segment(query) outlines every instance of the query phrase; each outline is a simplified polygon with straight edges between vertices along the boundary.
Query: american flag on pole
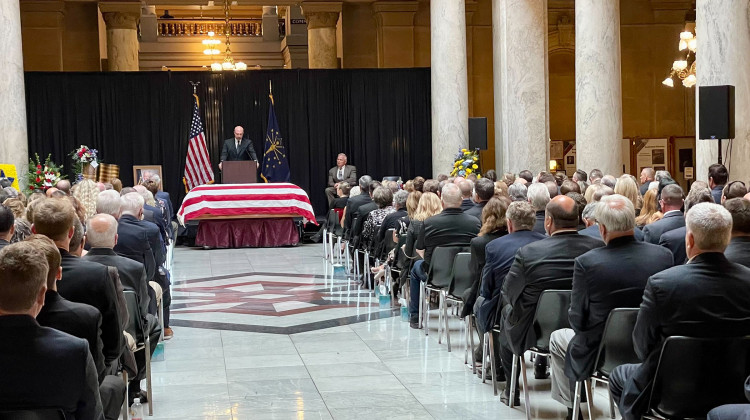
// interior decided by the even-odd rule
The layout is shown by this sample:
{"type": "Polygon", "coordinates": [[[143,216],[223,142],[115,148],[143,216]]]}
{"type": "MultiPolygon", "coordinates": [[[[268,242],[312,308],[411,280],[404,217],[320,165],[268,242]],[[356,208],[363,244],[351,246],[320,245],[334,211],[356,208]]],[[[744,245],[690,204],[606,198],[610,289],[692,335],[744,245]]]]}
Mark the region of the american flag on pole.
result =
{"type": "Polygon", "coordinates": [[[189,142],[185,167],[185,179],[187,188],[192,189],[197,186],[214,182],[214,176],[205,140],[205,136],[203,127],[199,112],[199,104],[197,95],[194,94],[194,103],[189,142]]]}

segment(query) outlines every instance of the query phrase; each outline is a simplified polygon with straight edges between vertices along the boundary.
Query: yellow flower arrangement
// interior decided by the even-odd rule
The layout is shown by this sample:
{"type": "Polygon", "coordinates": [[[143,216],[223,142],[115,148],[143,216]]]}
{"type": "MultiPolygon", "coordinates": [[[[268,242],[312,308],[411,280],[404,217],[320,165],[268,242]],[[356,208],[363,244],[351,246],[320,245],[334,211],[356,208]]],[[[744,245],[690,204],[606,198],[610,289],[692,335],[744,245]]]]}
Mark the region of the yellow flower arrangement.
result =
{"type": "Polygon", "coordinates": [[[475,173],[478,179],[481,176],[477,175],[481,172],[479,166],[479,149],[471,150],[463,148],[456,154],[454,166],[450,174],[452,176],[466,176],[475,173]]]}

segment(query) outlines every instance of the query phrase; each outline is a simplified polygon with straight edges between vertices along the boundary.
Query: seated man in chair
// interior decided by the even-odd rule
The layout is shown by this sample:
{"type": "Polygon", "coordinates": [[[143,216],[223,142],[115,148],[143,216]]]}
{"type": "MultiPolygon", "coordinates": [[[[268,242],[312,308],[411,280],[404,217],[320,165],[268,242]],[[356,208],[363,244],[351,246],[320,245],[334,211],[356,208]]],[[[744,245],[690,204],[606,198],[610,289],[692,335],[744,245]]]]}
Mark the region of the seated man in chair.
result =
{"type": "Polygon", "coordinates": [[[336,190],[340,182],[346,182],[350,185],[354,186],[357,182],[357,174],[356,167],[351,165],[347,165],[347,157],[344,153],[340,153],[337,157],[337,166],[330,169],[328,173],[328,179],[327,188],[324,190],[327,197],[328,206],[330,209],[332,201],[337,197],[336,190]]]}

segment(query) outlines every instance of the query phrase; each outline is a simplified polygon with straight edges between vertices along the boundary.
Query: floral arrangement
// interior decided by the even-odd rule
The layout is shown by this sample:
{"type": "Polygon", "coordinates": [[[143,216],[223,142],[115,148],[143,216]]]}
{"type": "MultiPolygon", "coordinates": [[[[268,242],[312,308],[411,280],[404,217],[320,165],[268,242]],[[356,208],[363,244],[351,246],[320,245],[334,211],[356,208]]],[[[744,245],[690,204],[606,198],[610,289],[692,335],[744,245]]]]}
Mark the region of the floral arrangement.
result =
{"type": "Polygon", "coordinates": [[[97,160],[98,151],[96,149],[92,149],[82,144],[80,147],[70,153],[71,158],[72,156],[74,173],[79,181],[83,178],[84,166],[87,164],[91,164],[95,169],[98,165],[97,160]]]}
{"type": "Polygon", "coordinates": [[[456,156],[453,169],[450,175],[453,176],[458,176],[465,177],[473,173],[477,174],[477,178],[481,178],[479,164],[479,149],[469,150],[464,148],[459,151],[456,156]]]}
{"type": "Polygon", "coordinates": [[[42,163],[38,154],[35,154],[35,160],[30,158],[29,165],[29,171],[27,175],[28,184],[30,193],[36,190],[45,191],[54,185],[64,177],[61,173],[63,166],[59,166],[51,161],[51,155],[47,156],[46,160],[42,163]]]}

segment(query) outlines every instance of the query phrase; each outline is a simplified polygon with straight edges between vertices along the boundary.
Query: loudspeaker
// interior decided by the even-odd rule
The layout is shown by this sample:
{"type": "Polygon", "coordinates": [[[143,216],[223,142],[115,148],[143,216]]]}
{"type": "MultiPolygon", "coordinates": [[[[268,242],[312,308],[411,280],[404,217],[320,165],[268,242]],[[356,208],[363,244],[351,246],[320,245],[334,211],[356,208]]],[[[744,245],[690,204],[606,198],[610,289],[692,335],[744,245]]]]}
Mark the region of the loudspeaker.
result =
{"type": "Polygon", "coordinates": [[[469,146],[470,150],[478,149],[483,150],[487,149],[487,117],[479,117],[477,118],[469,118],[469,146]]]}
{"type": "Polygon", "coordinates": [[[725,85],[721,86],[703,86],[699,87],[699,139],[733,139],[735,136],[735,87],[730,85],[725,85]]]}

